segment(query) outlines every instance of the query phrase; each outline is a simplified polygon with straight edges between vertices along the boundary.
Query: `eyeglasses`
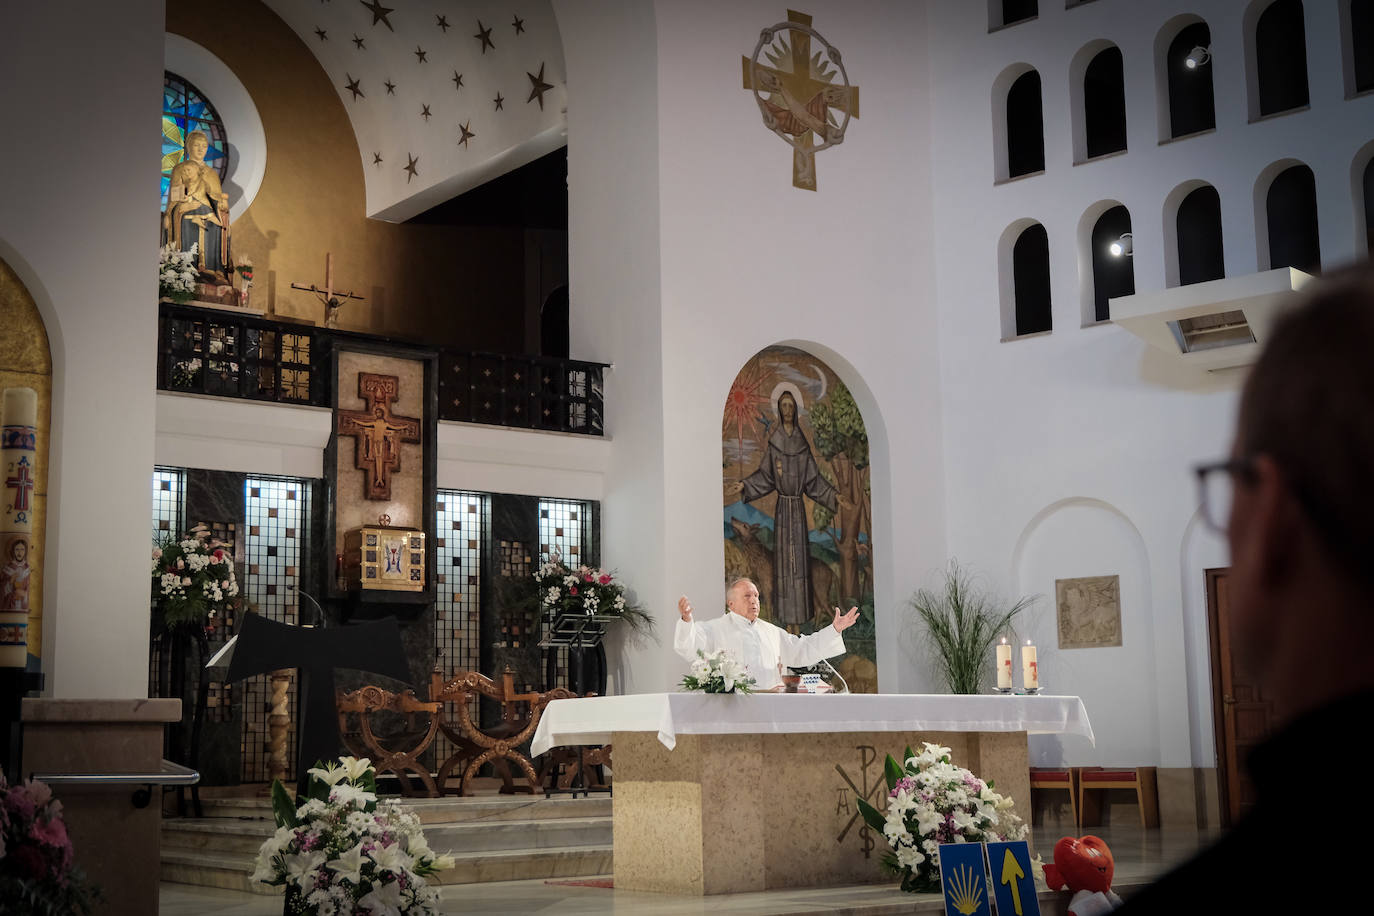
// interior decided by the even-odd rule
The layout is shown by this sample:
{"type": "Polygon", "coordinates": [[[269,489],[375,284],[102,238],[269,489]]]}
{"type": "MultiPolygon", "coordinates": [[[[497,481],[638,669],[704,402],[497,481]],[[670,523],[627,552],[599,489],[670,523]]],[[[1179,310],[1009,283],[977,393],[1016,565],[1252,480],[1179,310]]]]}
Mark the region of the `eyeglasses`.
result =
{"type": "Polygon", "coordinates": [[[1225,535],[1228,526],[1234,494],[1234,485],[1236,476],[1250,476],[1254,470],[1254,459],[1250,457],[1241,457],[1221,462],[1200,465],[1194,468],[1198,483],[1202,519],[1214,531],[1225,535]]]}

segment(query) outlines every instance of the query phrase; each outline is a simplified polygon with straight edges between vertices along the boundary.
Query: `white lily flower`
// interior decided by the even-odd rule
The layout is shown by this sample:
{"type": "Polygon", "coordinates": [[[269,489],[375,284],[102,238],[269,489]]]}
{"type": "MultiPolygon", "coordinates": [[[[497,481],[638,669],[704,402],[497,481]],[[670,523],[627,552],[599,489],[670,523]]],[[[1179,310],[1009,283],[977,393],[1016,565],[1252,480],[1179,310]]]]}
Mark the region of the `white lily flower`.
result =
{"type": "Polygon", "coordinates": [[[335,859],[327,862],[326,867],[337,874],[338,878],[356,884],[361,883],[361,872],[364,862],[363,844],[359,843],[342,853],[335,859]]]}

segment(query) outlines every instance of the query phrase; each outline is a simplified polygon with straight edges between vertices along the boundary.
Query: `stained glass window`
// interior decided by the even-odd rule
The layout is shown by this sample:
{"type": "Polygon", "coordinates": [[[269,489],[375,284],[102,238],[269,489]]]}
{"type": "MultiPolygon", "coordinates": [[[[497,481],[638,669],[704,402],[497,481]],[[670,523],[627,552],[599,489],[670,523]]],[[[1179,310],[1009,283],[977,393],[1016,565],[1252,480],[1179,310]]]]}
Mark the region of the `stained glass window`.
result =
{"type": "Polygon", "coordinates": [[[209,141],[205,162],[218,170],[221,183],[226,179],[228,164],[228,146],[223,123],[215,109],[199,90],[183,78],[171,72],[164,72],[164,89],[162,119],[161,206],[165,211],[172,169],[185,158],[186,137],[192,132],[198,130],[206,134],[209,141]]]}

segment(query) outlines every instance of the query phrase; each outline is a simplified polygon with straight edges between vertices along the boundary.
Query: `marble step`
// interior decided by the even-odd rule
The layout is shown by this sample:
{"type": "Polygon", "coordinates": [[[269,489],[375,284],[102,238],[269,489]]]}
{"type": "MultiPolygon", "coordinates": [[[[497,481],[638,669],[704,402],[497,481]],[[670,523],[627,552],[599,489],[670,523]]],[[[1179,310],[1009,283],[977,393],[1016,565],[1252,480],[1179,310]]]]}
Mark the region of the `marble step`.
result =
{"type": "MultiPolygon", "coordinates": [[[[524,795],[401,799],[402,803],[414,810],[424,824],[469,821],[522,821],[576,817],[611,816],[612,800],[609,795],[596,794],[588,797],[574,799],[567,796],[544,797],[524,795]]],[[[272,820],[270,801],[265,798],[207,798],[201,802],[206,819],[272,820]]]]}
{"type": "MultiPolygon", "coordinates": [[[[609,846],[612,841],[612,819],[608,816],[515,821],[468,821],[425,824],[425,836],[432,849],[455,854],[482,852],[588,846],[609,846]]],[[[274,831],[272,822],[264,819],[243,820],[220,818],[166,819],[162,826],[162,848],[195,851],[211,851],[226,855],[254,855],[262,844],[274,831]]]]}
{"type": "MultiPolygon", "coordinates": [[[[516,880],[585,877],[610,874],[612,865],[612,849],[609,844],[601,846],[554,847],[543,849],[501,850],[458,855],[455,867],[429,879],[437,884],[454,885],[516,880]]],[[[227,856],[201,850],[169,849],[164,846],[161,864],[161,880],[169,882],[221,888],[264,894],[282,893],[279,889],[249,882],[254,855],[227,856]]]]}

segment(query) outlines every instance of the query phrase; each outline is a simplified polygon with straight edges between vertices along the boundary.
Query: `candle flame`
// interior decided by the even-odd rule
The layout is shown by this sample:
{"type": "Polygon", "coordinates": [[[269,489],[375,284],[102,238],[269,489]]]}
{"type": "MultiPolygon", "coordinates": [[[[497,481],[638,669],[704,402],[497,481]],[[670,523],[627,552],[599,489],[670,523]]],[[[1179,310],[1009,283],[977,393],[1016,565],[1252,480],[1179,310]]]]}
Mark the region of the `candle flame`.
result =
{"type": "Polygon", "coordinates": [[[1032,640],[1028,639],[1027,638],[1026,645],[1029,646],[1033,645],[1032,640]]]}

